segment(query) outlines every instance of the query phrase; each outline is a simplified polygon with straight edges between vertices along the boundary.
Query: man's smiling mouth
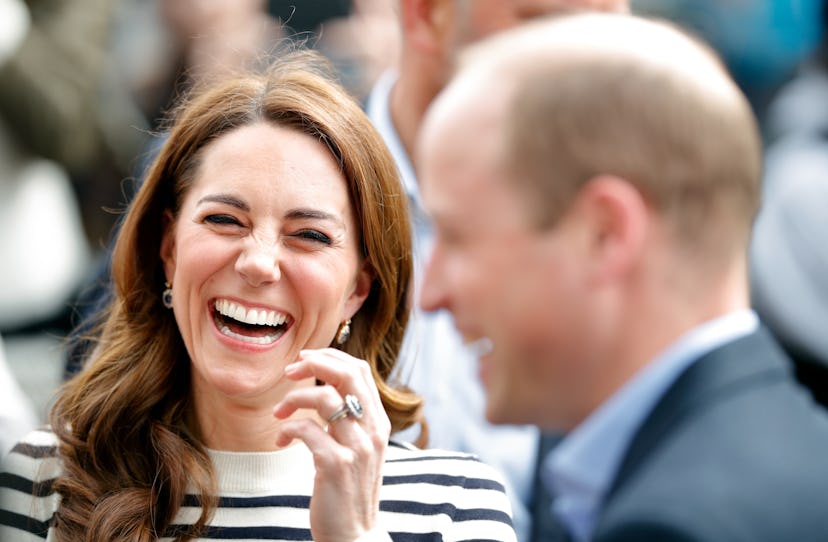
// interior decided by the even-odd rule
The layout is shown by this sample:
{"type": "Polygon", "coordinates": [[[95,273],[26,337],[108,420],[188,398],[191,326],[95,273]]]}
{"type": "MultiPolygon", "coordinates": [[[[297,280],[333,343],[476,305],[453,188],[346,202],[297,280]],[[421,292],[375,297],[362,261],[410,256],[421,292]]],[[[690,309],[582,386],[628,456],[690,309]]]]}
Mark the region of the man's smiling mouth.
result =
{"type": "Polygon", "coordinates": [[[224,335],[249,344],[266,345],[272,344],[284,334],[290,326],[292,321],[289,315],[272,310],[252,308],[248,309],[238,303],[225,299],[217,299],[214,303],[213,317],[217,329],[224,335]]]}

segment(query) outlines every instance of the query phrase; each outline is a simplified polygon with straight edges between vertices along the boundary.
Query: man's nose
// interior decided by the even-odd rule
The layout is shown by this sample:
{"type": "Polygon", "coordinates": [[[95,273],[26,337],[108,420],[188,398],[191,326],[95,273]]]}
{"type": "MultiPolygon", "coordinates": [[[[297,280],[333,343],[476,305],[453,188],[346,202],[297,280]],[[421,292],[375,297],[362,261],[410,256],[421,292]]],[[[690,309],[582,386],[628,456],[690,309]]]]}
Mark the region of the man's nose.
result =
{"type": "Polygon", "coordinates": [[[444,284],[445,276],[443,269],[442,258],[438,248],[436,246],[429,258],[421,286],[418,302],[422,311],[434,311],[447,307],[445,296],[445,288],[444,284]]]}

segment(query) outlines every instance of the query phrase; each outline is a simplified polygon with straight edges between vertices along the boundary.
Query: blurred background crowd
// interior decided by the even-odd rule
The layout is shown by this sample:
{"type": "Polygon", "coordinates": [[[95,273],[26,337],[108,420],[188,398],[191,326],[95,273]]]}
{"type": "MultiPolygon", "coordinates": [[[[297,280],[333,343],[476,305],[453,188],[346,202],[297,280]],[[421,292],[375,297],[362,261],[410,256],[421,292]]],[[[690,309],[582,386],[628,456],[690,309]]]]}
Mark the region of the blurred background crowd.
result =
{"type": "MultiPolygon", "coordinates": [[[[72,303],[102,265],[114,226],[159,139],[165,112],[179,93],[193,84],[239,68],[267,62],[294,40],[320,50],[334,62],[345,84],[363,103],[381,72],[394,66],[399,48],[399,24],[393,0],[0,0],[0,338],[0,404],[20,393],[32,408],[16,415],[23,427],[44,420],[48,402],[65,369],[64,337],[77,322],[79,309],[72,303]]],[[[668,18],[698,34],[716,48],[751,101],[761,125],[766,147],[765,206],[757,220],[752,259],[755,308],[800,360],[802,373],[818,382],[828,361],[828,254],[823,239],[828,230],[828,56],[825,0],[632,0],[632,11],[668,18]]]]}

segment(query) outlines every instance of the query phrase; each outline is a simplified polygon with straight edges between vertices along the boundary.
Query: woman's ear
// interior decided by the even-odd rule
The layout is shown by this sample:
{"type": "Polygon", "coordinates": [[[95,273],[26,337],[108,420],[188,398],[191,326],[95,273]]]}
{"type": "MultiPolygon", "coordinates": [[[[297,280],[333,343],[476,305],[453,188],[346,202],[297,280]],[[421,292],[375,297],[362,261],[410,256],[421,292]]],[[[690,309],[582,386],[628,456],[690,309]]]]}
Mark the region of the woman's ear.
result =
{"type": "Polygon", "coordinates": [[[375,275],[372,268],[366,260],[363,260],[358,271],[354,281],[352,290],[346,301],[344,309],[343,320],[353,317],[359,310],[370,292],[375,275]]]}
{"type": "Polygon", "coordinates": [[[168,282],[172,282],[173,277],[175,273],[176,264],[175,257],[175,220],[171,211],[172,210],[166,209],[163,215],[163,227],[160,251],[160,257],[163,263],[165,275],[168,282]]]}

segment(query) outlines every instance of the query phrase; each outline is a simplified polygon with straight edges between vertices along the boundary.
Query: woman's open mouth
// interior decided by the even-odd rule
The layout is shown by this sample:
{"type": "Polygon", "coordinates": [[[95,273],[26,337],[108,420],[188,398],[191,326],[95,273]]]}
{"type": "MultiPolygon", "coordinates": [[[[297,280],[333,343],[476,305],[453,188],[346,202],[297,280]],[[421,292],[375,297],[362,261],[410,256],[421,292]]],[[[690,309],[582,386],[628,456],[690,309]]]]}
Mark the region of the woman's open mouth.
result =
{"type": "Polygon", "coordinates": [[[225,299],[217,299],[214,303],[213,317],[217,329],[224,335],[249,344],[264,345],[271,345],[280,338],[289,328],[292,323],[290,316],[274,310],[247,308],[236,302],[225,299]]]}

